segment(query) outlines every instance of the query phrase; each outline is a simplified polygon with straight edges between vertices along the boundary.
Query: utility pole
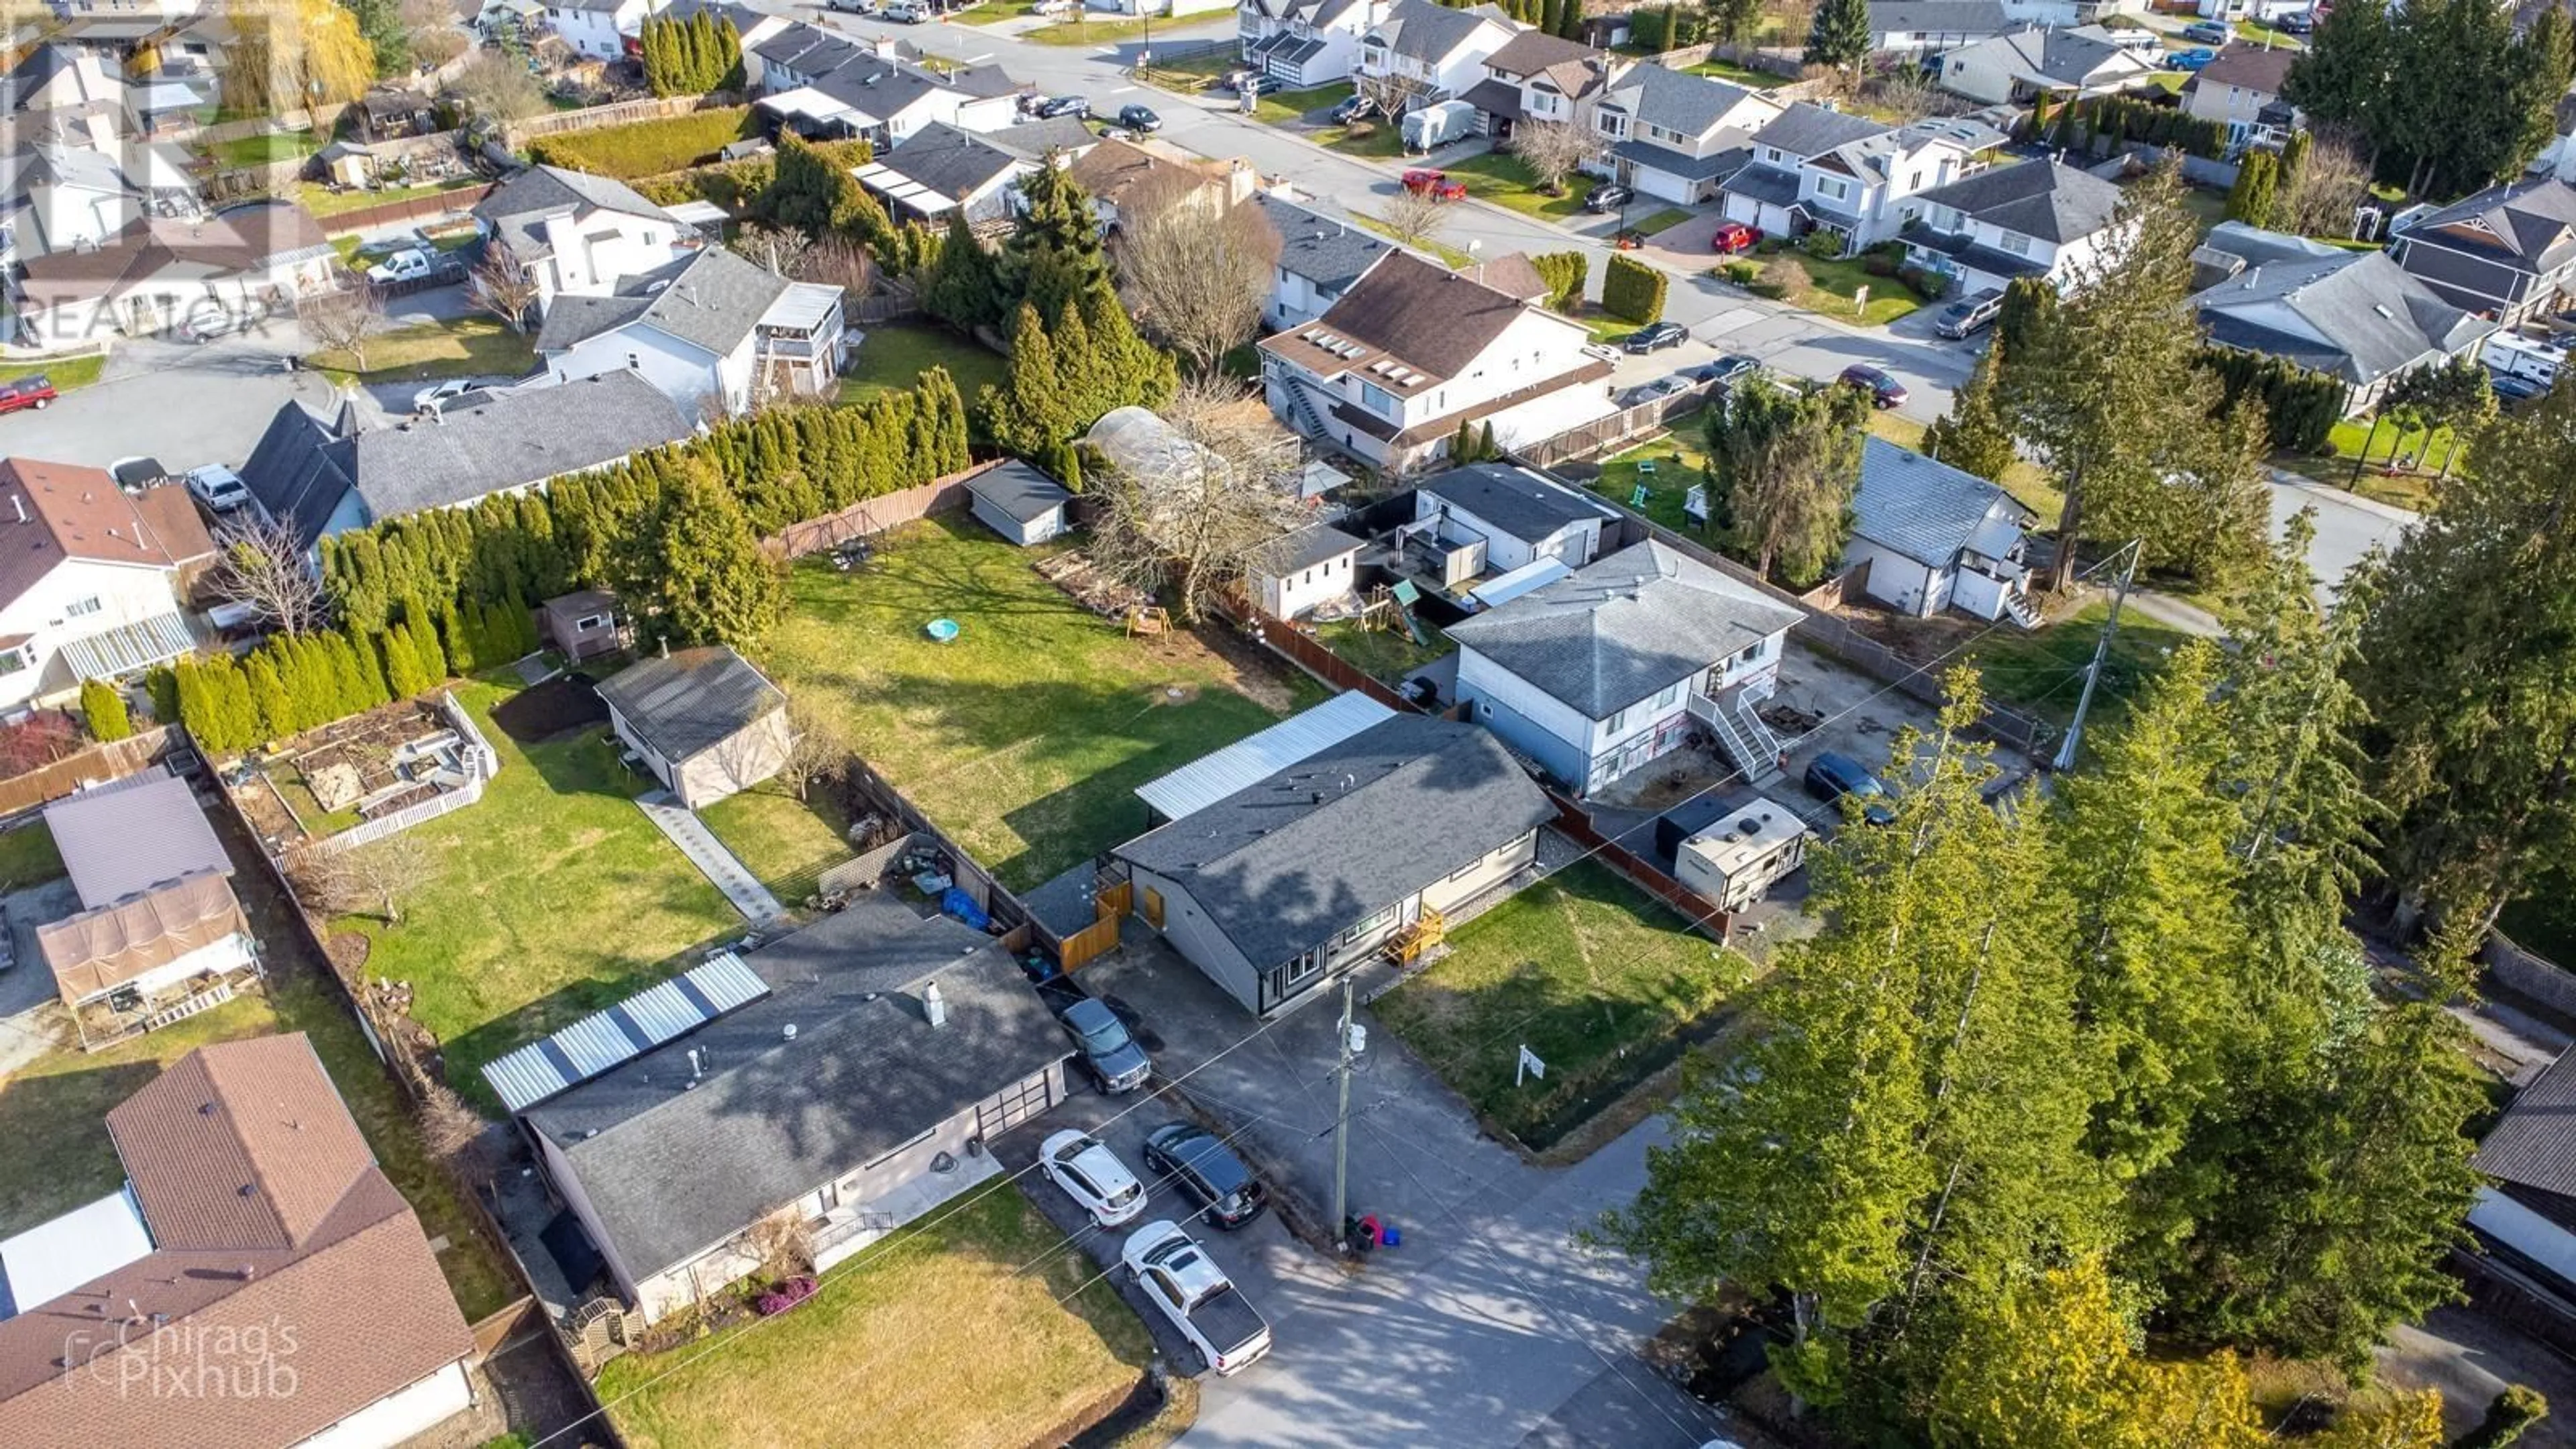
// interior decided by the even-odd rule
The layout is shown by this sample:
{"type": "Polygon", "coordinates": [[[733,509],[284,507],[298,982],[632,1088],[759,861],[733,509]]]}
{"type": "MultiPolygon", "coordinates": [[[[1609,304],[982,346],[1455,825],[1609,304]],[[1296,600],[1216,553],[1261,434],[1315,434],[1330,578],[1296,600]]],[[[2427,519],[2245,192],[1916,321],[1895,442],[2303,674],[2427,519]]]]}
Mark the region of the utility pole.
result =
{"type": "Polygon", "coordinates": [[[2118,628],[2122,607],[2132,586],[2140,552],[2140,543],[2134,540],[2124,550],[2128,557],[2113,596],[2108,615],[2099,635],[2093,659],[2087,668],[2085,682],[2074,717],[2051,766],[2060,773],[2071,769],[2075,761],[2083,728],[2111,644],[2118,628]]]}
{"type": "Polygon", "coordinates": [[[1339,1100],[1335,1130],[1333,1212],[1331,1227],[1335,1242],[1348,1252],[1347,1213],[1347,1156],[1353,1052],[1354,978],[1347,973],[1344,978],[1344,998],[1337,1039],[1337,1066],[1339,1100]]]}

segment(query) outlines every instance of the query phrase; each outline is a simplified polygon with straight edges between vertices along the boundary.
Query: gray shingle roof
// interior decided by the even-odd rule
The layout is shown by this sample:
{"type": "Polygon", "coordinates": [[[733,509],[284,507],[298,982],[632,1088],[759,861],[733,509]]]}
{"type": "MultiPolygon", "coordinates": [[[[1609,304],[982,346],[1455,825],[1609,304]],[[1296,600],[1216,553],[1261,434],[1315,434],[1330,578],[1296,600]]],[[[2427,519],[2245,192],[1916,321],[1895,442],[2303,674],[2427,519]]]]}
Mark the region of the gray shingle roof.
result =
{"type": "Polygon", "coordinates": [[[967,488],[975,496],[1022,523],[1033,522],[1069,502],[1073,495],[1055,480],[1025,461],[1012,459],[969,480],[967,488]]]}
{"type": "Polygon", "coordinates": [[[1345,290],[1394,246],[1346,222],[1332,218],[1259,191],[1252,198],[1283,239],[1279,267],[1330,294],[1345,290]]]}
{"type": "Polygon", "coordinates": [[[566,350],[586,340],[635,321],[643,315],[651,299],[643,296],[559,294],[548,306],[534,345],[539,353],[566,350]]]}
{"type": "Polygon", "coordinates": [[[935,122],[922,127],[879,157],[879,165],[954,202],[962,202],[996,179],[1025,164],[1021,157],[981,137],[944,123],[935,122]]]}
{"type": "Polygon", "coordinates": [[[1385,19],[1367,33],[1370,37],[1382,39],[1395,55],[1434,63],[1450,55],[1481,27],[1489,23],[1489,17],[1477,10],[1451,9],[1430,0],[1397,0],[1385,19]]]}
{"type": "Polygon", "coordinates": [[[1704,134],[1753,95],[1742,86],[1649,63],[1631,66],[1611,87],[1612,98],[1628,108],[1636,118],[1692,137],[1704,134]]]}
{"type": "Polygon", "coordinates": [[[599,685],[599,693],[631,730],[668,761],[683,762],[785,707],[786,695],[730,647],[710,646],[672,651],[666,655],[643,659],[599,685]]]}
{"type": "Polygon", "coordinates": [[[472,214],[497,230],[521,251],[521,261],[530,260],[543,243],[533,224],[544,219],[588,209],[601,210],[670,221],[668,212],[621,182],[609,178],[541,164],[516,174],[476,204],[472,214]]]}
{"type": "Polygon", "coordinates": [[[539,337],[540,351],[568,347],[612,328],[633,324],[648,326],[720,357],[728,356],[750,335],[762,317],[790,288],[790,282],[720,247],[709,247],[679,262],[636,277],[621,278],[613,304],[578,307],[560,325],[550,311],[539,337]]]}
{"type": "Polygon", "coordinates": [[[534,1108],[525,1119],[559,1149],[628,1270],[647,1276],[684,1260],[815,1187],[852,1171],[1068,1055],[1068,1042],[1008,954],[992,939],[947,917],[918,917],[890,900],[864,895],[846,909],[745,957],[773,993],[534,1108]],[[935,979],[946,1006],[945,1024],[930,1027],[919,1000],[923,987],[935,979]],[[705,1075],[690,1089],[689,1050],[698,1050],[705,1075]]]}
{"type": "Polygon", "coordinates": [[[2061,244],[2093,234],[2109,223],[2122,193],[2116,185],[2050,159],[2036,159],[1988,169],[1919,193],[1916,199],[1928,206],[1949,206],[2000,229],[2061,244]]]}
{"type": "Polygon", "coordinates": [[[1421,479],[1416,486],[1420,493],[1431,494],[1521,540],[1536,543],[1569,525],[1587,520],[1612,520],[1618,516],[1615,509],[1526,468],[1498,463],[1483,463],[1454,468],[1421,479]]]}
{"type": "Polygon", "coordinates": [[[985,133],[984,140],[1028,160],[1041,160],[1052,150],[1074,155],[1097,143],[1099,137],[1078,118],[1067,115],[1033,120],[985,133]]]}
{"type": "Polygon", "coordinates": [[[1750,153],[1742,148],[1733,148],[1705,156],[1696,156],[1633,138],[1613,144],[1611,154],[1632,161],[1636,166],[1692,181],[1711,179],[1726,176],[1744,167],[1750,153]]]}
{"type": "Polygon", "coordinates": [[[2479,1147],[2473,1160],[2475,1168],[2503,1181],[2576,1198],[2576,1049],[2566,1050],[2516,1095],[2512,1104],[2479,1147]]]}
{"type": "Polygon", "coordinates": [[[1786,207],[1798,204],[1801,181],[1796,173],[1769,164],[1756,162],[1742,166],[1729,175],[1722,186],[1726,192],[1760,202],[1786,207]]]}
{"type": "Polygon", "coordinates": [[[1800,611],[1661,543],[1648,540],[1596,561],[1568,577],[1449,627],[1451,637],[1592,720],[1603,718],[1793,625],[1800,611]]]}
{"type": "Polygon", "coordinates": [[[2576,186],[2550,175],[2496,185],[2411,222],[2401,235],[2439,232],[2438,244],[2455,247],[2466,245],[2506,256],[2525,271],[2548,271],[2561,263],[2576,246],[2576,186]]]}
{"type": "Polygon", "coordinates": [[[2001,0],[1870,0],[1868,7],[1872,34],[1909,33],[1979,37],[2003,32],[2009,23],[2001,0]]]}
{"type": "Polygon", "coordinates": [[[1363,541],[1329,524],[1315,523],[1290,532],[1268,545],[1261,557],[1261,568],[1272,575],[1283,575],[1309,568],[1324,561],[1351,553],[1363,546],[1363,541]]]}
{"type": "Polygon", "coordinates": [[[1114,854],[1185,885],[1196,904],[1257,968],[1265,968],[1316,947],[1380,909],[1396,904],[1552,820],[1554,809],[1494,736],[1477,726],[1408,713],[1385,720],[1237,792],[1116,849],[1114,854]]]}
{"type": "Polygon", "coordinates": [[[1934,568],[1949,568],[2001,505],[2003,514],[2028,522],[2036,516],[1996,484],[1874,436],[1865,440],[1859,483],[1854,500],[1854,537],[1871,541],[1934,568]]]}
{"type": "Polygon", "coordinates": [[[1781,116],[1754,133],[1753,140],[1757,145],[1773,147],[1799,158],[1816,156],[1850,142],[1888,133],[1892,128],[1864,116],[1831,110],[1803,101],[1792,104],[1781,116]]]}
{"type": "Polygon", "coordinates": [[[2492,330],[2493,326],[2448,303],[2383,252],[2336,252],[2332,256],[2264,262],[2197,294],[2194,304],[2214,343],[2284,357],[2359,387],[2426,361],[2431,354],[2454,354],[2492,330]]]}
{"type": "Polygon", "coordinates": [[[1592,47],[1535,29],[1519,32],[1484,59],[1489,68],[1514,76],[1528,76],[1560,64],[1582,62],[1602,54],[1592,47]]]}

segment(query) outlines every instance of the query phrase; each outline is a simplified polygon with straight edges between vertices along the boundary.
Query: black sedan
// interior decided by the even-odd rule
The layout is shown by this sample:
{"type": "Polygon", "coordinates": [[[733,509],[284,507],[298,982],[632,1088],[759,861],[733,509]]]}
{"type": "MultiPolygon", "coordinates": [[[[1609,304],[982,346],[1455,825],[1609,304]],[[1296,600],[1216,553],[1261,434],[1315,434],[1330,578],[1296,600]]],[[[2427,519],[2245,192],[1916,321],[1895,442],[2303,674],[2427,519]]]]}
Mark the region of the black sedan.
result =
{"type": "Polygon", "coordinates": [[[1597,214],[1607,214],[1617,211],[1634,200],[1635,193],[1631,187],[1617,184],[1605,184],[1593,188],[1586,197],[1583,204],[1586,211],[1597,214]]]}
{"type": "Polygon", "coordinates": [[[1121,128],[1144,133],[1151,133],[1159,130],[1163,123],[1158,114],[1150,108],[1141,104],[1129,104],[1122,107],[1117,114],[1116,122],[1121,128]]]}
{"type": "Polygon", "coordinates": [[[1043,120],[1064,116],[1083,116],[1089,113],[1089,102],[1084,97],[1066,95],[1049,98],[1036,106],[1035,115],[1043,120]]]}
{"type": "Polygon", "coordinates": [[[1149,1174],[1172,1181],[1201,1205],[1203,1220],[1221,1229],[1238,1229],[1258,1217],[1266,1206],[1266,1190],[1240,1158],[1217,1136],[1189,1122],[1172,1122],[1156,1129],[1147,1139],[1142,1152],[1149,1174]]]}
{"type": "Polygon", "coordinates": [[[1683,375],[1697,381],[1731,385],[1741,378],[1758,370],[1758,360],[1746,354],[1726,354],[1706,363],[1684,370],[1683,375]]]}
{"type": "Polygon", "coordinates": [[[1688,331],[1681,324],[1670,321],[1658,321],[1622,338],[1619,345],[1626,352],[1640,355],[1679,345],[1688,339],[1688,331]]]}

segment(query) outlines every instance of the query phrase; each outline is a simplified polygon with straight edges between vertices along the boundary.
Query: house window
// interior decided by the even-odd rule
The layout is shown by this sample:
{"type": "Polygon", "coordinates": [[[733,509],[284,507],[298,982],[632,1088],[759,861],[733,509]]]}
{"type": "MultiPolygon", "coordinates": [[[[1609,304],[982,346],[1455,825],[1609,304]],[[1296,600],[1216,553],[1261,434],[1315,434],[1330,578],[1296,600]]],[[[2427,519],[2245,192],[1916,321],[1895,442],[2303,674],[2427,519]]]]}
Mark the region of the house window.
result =
{"type": "Polygon", "coordinates": [[[66,605],[66,616],[77,618],[95,614],[101,611],[103,606],[100,597],[92,596],[66,605]]]}
{"type": "Polygon", "coordinates": [[[590,632],[607,626],[608,618],[604,615],[589,615],[576,620],[574,625],[576,632],[590,632]]]}
{"type": "Polygon", "coordinates": [[[2014,255],[2028,255],[2031,248],[2031,238],[2020,233],[2004,232],[1999,234],[1999,245],[2007,252],[2014,255]]]}
{"type": "Polygon", "coordinates": [[[26,649],[22,646],[5,651],[0,651],[0,675],[16,673],[27,667],[26,649]]]}
{"type": "Polygon", "coordinates": [[[640,370],[640,354],[630,351],[627,355],[627,369],[632,370],[640,370]]]}
{"type": "Polygon", "coordinates": [[[1815,188],[1817,194],[1829,200],[1840,201],[1846,199],[1850,193],[1849,183],[1839,177],[1817,177],[1815,188]]]}
{"type": "Polygon", "coordinates": [[[1679,700],[1683,686],[1679,681],[1668,686],[1656,696],[1655,707],[1659,709],[1668,707],[1679,700]]]}
{"type": "Polygon", "coordinates": [[[1629,712],[1625,707],[1612,714],[1604,723],[1605,732],[1615,735],[1623,729],[1629,712]]]}
{"type": "Polygon", "coordinates": [[[1344,941],[1355,940],[1370,934],[1388,923],[1397,912],[1396,905],[1390,905],[1375,912],[1347,929],[1343,934],[1344,941]]]}
{"type": "Polygon", "coordinates": [[[1399,404],[1393,396],[1372,384],[1364,382],[1360,385],[1363,405],[1374,411],[1392,417],[1398,414],[1399,404]]]}

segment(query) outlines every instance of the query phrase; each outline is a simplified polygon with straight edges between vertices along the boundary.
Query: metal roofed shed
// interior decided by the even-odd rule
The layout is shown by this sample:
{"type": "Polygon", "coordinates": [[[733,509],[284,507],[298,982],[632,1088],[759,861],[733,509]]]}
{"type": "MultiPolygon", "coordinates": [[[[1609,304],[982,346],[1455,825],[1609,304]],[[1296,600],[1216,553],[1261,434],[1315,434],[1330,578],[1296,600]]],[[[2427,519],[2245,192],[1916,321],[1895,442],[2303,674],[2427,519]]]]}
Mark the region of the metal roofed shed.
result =
{"type": "Polygon", "coordinates": [[[1023,460],[1010,459],[973,477],[967,484],[971,510],[978,520],[1021,547],[1046,542],[1068,531],[1067,508],[1074,495],[1053,478],[1023,460]]]}
{"type": "Polygon", "coordinates": [[[723,952],[694,969],[563,1028],[547,1038],[518,1049],[482,1067],[483,1076],[508,1111],[515,1114],[769,993],[769,987],[732,952],[723,952]]]}
{"type": "Polygon", "coordinates": [[[1361,692],[1346,692],[1136,788],[1135,793],[1148,805],[1157,824],[1177,820],[1228,797],[1394,716],[1395,711],[1361,692]]]}
{"type": "Polygon", "coordinates": [[[155,770],[92,788],[47,806],[44,817],[85,910],[107,906],[146,889],[206,869],[230,876],[233,866],[187,782],[156,766],[155,770]]]}

